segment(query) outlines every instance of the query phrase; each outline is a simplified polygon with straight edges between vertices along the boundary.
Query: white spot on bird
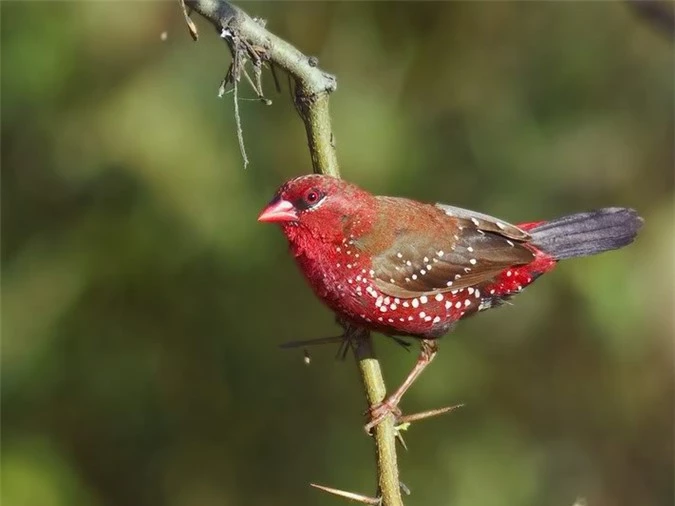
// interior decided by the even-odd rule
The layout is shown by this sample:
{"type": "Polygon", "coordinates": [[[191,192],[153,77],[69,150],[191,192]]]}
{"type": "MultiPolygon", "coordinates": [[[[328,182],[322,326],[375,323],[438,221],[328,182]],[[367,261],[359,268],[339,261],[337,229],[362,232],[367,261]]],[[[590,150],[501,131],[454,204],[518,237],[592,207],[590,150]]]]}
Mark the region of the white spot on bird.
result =
{"type": "Polygon", "coordinates": [[[409,259],[407,262],[406,260],[406,265],[411,266],[412,266],[412,263],[409,259]]]}
{"type": "Polygon", "coordinates": [[[506,272],[507,277],[513,276],[512,275],[512,271],[510,270],[506,272]]]}
{"type": "Polygon", "coordinates": [[[470,286],[467,290],[469,294],[469,295],[473,294],[474,290],[475,289],[471,287],[470,286]]]}
{"type": "Polygon", "coordinates": [[[419,317],[423,319],[424,317],[425,319],[426,313],[423,311],[419,313],[419,317]]]}
{"type": "Polygon", "coordinates": [[[431,316],[427,316],[423,319],[427,322],[432,320],[432,317],[431,316]]]}
{"type": "Polygon", "coordinates": [[[412,301],[412,306],[413,308],[417,308],[419,305],[419,300],[416,298],[415,297],[412,301]]]}
{"type": "Polygon", "coordinates": [[[457,303],[456,301],[455,307],[456,309],[460,309],[462,306],[461,302],[459,300],[457,303]]]}
{"type": "Polygon", "coordinates": [[[479,226],[480,223],[479,222],[476,218],[471,218],[471,222],[472,221],[474,225],[479,226]]]}
{"type": "Polygon", "coordinates": [[[423,295],[419,298],[419,299],[422,304],[426,304],[428,301],[428,300],[427,296],[423,295]]]}
{"type": "Polygon", "coordinates": [[[417,279],[417,275],[416,274],[412,274],[412,276],[411,276],[413,280],[416,280],[417,279]]]}
{"type": "Polygon", "coordinates": [[[464,305],[468,307],[471,303],[472,302],[468,299],[467,298],[464,302],[464,305]]]}
{"type": "Polygon", "coordinates": [[[425,256],[423,259],[424,264],[425,263],[429,262],[429,258],[425,256]]]}
{"type": "Polygon", "coordinates": [[[478,261],[474,258],[472,258],[469,260],[470,264],[475,265],[477,262],[478,261]]]}
{"type": "Polygon", "coordinates": [[[423,269],[419,271],[421,272],[420,273],[421,275],[425,275],[426,273],[427,272],[423,269]]]}
{"type": "Polygon", "coordinates": [[[384,313],[385,312],[387,311],[387,307],[383,305],[382,304],[379,308],[380,311],[384,313]]]}
{"type": "Polygon", "coordinates": [[[441,321],[441,318],[438,316],[436,316],[433,320],[432,324],[433,323],[437,323],[441,321]]]}
{"type": "Polygon", "coordinates": [[[407,308],[409,307],[409,303],[406,301],[405,300],[402,304],[404,308],[405,307],[407,308]]]}
{"type": "Polygon", "coordinates": [[[449,310],[452,306],[452,301],[446,301],[445,306],[446,310],[449,310]]]}
{"type": "Polygon", "coordinates": [[[438,257],[443,257],[444,255],[445,254],[443,250],[439,250],[437,253],[438,257]]]}
{"type": "Polygon", "coordinates": [[[491,295],[494,295],[495,294],[495,290],[493,289],[491,289],[490,292],[491,295]]]}
{"type": "Polygon", "coordinates": [[[449,287],[453,285],[453,281],[449,281],[446,283],[446,287],[447,286],[449,287]]]}
{"type": "Polygon", "coordinates": [[[440,302],[441,301],[442,301],[444,297],[443,296],[441,293],[439,293],[435,296],[435,300],[440,302]]]}
{"type": "Polygon", "coordinates": [[[395,255],[399,258],[402,258],[403,256],[401,252],[399,252],[395,255]]]}
{"type": "Polygon", "coordinates": [[[396,310],[398,306],[394,303],[393,302],[390,306],[390,308],[393,312],[394,311],[396,310]]]}
{"type": "Polygon", "coordinates": [[[472,252],[474,251],[473,247],[469,246],[468,248],[467,246],[467,250],[468,252],[472,252]]]}
{"type": "Polygon", "coordinates": [[[514,247],[515,246],[513,242],[509,240],[505,241],[512,247],[514,247]]]}

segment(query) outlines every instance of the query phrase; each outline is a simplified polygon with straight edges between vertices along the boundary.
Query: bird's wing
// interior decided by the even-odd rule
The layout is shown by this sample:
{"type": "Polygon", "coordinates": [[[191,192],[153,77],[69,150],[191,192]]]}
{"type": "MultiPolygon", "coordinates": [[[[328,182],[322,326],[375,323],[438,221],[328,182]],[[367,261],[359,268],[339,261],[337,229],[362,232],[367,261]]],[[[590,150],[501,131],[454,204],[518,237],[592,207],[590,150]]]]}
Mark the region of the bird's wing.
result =
{"type": "Polygon", "coordinates": [[[494,232],[507,238],[518,241],[529,241],[531,238],[528,233],[514,225],[488,215],[465,209],[439,203],[435,206],[445,212],[448,216],[470,221],[476,228],[485,232],[494,232]]]}
{"type": "Polygon", "coordinates": [[[390,296],[408,298],[460,289],[476,285],[491,279],[508,267],[526,264],[534,259],[534,253],[522,244],[531,238],[528,234],[515,226],[489,216],[453,207],[437,205],[453,219],[447,236],[434,235],[427,237],[411,230],[398,234],[392,246],[372,259],[375,283],[379,290],[390,296]]]}

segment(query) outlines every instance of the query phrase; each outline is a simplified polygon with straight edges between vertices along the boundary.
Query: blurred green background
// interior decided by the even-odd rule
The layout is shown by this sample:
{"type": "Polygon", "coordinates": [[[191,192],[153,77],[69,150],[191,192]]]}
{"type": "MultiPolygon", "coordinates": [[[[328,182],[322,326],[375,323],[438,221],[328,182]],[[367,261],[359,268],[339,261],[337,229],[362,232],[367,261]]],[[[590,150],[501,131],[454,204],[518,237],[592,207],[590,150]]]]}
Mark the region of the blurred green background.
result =
{"type": "MultiPolygon", "coordinates": [[[[268,78],[265,90],[275,103],[240,102],[251,166],[244,171],[236,139],[231,95],[215,96],[230,55],[210,26],[196,18],[202,36],[196,45],[187,34],[177,2],[2,2],[2,501],[4,506],[172,506],[344,504],[307,487],[311,480],[372,495],[375,481],[371,443],[362,432],[364,402],[353,360],[334,361],[335,348],[313,349],[312,364],[304,366],[301,351],[279,351],[280,342],[335,334],[333,316],[313,297],[293,264],[279,230],[256,223],[257,214],[283,180],[310,171],[306,141],[283,79],[279,95],[268,78]]],[[[623,251],[565,263],[509,305],[465,322],[441,341],[441,355],[402,403],[408,412],[464,401],[463,410],[413,426],[401,457],[402,480],[413,490],[408,504],[468,506],[572,505],[579,495],[591,506],[668,505],[673,500],[673,42],[621,2],[541,3],[296,3],[243,3],[249,13],[267,18],[269,28],[319,60],[340,83],[331,104],[343,175],[372,191],[470,207],[517,223],[610,205],[635,206],[647,220],[638,242],[623,251]]],[[[376,342],[390,388],[396,386],[415,358],[380,336],[376,342]]]]}

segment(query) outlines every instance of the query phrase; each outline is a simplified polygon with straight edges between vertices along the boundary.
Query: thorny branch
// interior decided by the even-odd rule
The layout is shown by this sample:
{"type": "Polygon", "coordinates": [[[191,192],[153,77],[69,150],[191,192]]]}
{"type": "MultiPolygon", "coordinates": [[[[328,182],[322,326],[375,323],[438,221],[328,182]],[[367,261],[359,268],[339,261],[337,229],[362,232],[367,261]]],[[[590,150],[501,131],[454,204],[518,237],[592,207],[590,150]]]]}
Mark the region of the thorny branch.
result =
{"type": "MultiPolygon", "coordinates": [[[[307,57],[290,44],[266,30],[264,21],[252,18],[237,7],[224,0],[180,0],[188,27],[193,38],[197,41],[197,30],[189,15],[192,11],[199,13],[213,25],[227,44],[232,56],[232,61],[221,86],[222,94],[230,83],[234,91],[235,109],[240,147],[246,164],[247,160],[243,144],[238,106],[238,84],[243,74],[260,99],[265,101],[262,91],[262,67],[266,63],[272,71],[277,67],[287,72],[293,83],[294,102],[305,127],[314,172],[340,177],[329,111],[329,95],[337,86],[335,77],[320,70],[316,57],[307,57]],[[253,70],[253,80],[248,74],[245,68],[247,62],[251,63],[253,70]]],[[[394,416],[390,413],[374,430],[375,453],[378,478],[377,497],[370,497],[321,486],[313,486],[325,491],[368,504],[381,504],[385,506],[402,506],[402,502],[396,451],[396,441],[397,433],[394,416]]],[[[345,331],[353,349],[369,407],[375,406],[385,399],[386,389],[379,362],[375,355],[371,336],[366,330],[346,328],[345,331]]]]}

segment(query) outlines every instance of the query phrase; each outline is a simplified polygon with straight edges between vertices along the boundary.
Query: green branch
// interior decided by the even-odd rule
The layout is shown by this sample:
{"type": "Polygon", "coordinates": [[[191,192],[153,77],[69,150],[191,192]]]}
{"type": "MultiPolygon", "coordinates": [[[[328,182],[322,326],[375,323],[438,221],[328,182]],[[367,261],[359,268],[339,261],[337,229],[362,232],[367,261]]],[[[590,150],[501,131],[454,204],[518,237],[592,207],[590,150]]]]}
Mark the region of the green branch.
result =
{"type": "MultiPolygon", "coordinates": [[[[237,7],[223,0],[181,0],[188,9],[199,13],[211,23],[227,43],[233,56],[233,65],[228,72],[228,78],[237,83],[242,72],[248,77],[244,67],[247,59],[251,62],[258,76],[263,64],[268,64],[272,70],[276,67],[286,71],[294,82],[294,99],[297,110],[305,126],[309,150],[314,172],[340,177],[329,109],[329,96],[337,87],[335,77],[318,69],[316,59],[305,55],[290,44],[266,30],[264,21],[253,18],[237,7]]],[[[378,498],[372,498],[325,487],[317,487],[332,493],[369,504],[380,502],[385,506],[402,506],[396,450],[395,417],[390,413],[374,430],[374,441],[378,480],[378,498]]],[[[383,401],[386,395],[386,389],[379,361],[376,357],[370,332],[360,329],[345,329],[351,341],[368,405],[372,407],[383,401]]],[[[188,20],[191,32],[196,39],[196,27],[188,20]]],[[[253,85],[257,92],[261,94],[260,86],[253,85]]]]}

